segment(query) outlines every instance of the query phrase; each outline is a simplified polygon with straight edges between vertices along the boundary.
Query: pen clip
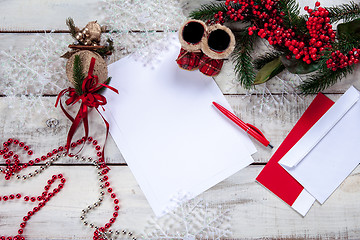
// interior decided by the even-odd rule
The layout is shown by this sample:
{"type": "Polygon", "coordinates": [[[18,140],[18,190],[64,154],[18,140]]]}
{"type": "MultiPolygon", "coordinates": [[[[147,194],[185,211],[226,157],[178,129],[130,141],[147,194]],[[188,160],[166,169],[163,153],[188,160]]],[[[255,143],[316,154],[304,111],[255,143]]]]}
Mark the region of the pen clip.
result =
{"type": "Polygon", "coordinates": [[[248,123],[246,123],[247,126],[251,128],[264,138],[266,139],[264,135],[259,129],[252,125],[248,123]]]}

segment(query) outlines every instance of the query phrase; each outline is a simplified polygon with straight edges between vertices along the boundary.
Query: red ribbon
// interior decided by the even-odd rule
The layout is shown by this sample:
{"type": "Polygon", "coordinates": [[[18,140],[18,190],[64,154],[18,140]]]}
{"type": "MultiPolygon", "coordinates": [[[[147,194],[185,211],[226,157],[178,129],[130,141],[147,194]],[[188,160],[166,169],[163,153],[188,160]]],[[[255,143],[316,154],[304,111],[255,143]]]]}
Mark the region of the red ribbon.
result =
{"type": "MultiPolygon", "coordinates": [[[[97,92],[99,90],[104,87],[105,87],[117,93],[118,95],[118,90],[112,87],[102,83],[99,83],[98,76],[94,75],[93,74],[96,59],[92,57],[87,77],[83,80],[82,87],[82,95],[78,95],[75,89],[70,87],[61,91],[58,95],[55,106],[56,108],[59,102],[60,106],[65,115],[69,118],[72,123],[67,138],[67,148],[66,153],[68,153],[70,148],[71,141],[75,133],[77,128],[82,121],[84,125],[85,135],[85,140],[83,145],[79,151],[81,151],[88,137],[89,130],[88,121],[88,108],[95,108],[99,114],[102,118],[106,126],[106,136],[105,141],[102,152],[102,156],[105,161],[104,153],[105,145],[108,136],[109,128],[109,124],[98,110],[98,107],[101,106],[101,107],[107,103],[106,98],[97,92]],[[66,105],[74,105],[76,102],[81,101],[80,108],[75,118],[75,119],[66,111],[61,101],[61,97],[68,92],[69,98],[65,101],[66,105]]],[[[72,154],[69,156],[73,156],[72,154]]]]}

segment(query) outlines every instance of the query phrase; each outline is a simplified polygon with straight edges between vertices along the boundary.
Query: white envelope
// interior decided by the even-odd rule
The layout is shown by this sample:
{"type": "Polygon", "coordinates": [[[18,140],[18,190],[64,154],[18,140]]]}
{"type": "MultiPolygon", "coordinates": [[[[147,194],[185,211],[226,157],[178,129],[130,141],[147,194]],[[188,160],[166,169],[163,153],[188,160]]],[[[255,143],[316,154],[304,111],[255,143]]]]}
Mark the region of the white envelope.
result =
{"type": "Polygon", "coordinates": [[[353,87],[351,87],[294,146],[279,162],[283,168],[287,171],[313,196],[323,205],[326,200],[352,171],[356,168],[360,161],[360,101],[359,101],[360,92],[353,87]]]}
{"type": "Polygon", "coordinates": [[[112,78],[111,85],[119,90],[119,95],[107,90],[104,94],[108,101],[104,115],[110,124],[110,132],[156,215],[159,216],[176,205],[172,199],[186,193],[187,198],[192,198],[225,179],[253,162],[251,155],[256,152],[254,145],[244,131],[240,129],[212,106],[212,101],[218,102],[228,108],[230,107],[223,95],[212,78],[204,76],[198,70],[190,72],[179,68],[175,61],[180,51],[180,45],[175,32],[168,42],[169,49],[158,55],[159,62],[154,66],[147,66],[132,56],[125,57],[109,66],[109,74],[112,78]]]}

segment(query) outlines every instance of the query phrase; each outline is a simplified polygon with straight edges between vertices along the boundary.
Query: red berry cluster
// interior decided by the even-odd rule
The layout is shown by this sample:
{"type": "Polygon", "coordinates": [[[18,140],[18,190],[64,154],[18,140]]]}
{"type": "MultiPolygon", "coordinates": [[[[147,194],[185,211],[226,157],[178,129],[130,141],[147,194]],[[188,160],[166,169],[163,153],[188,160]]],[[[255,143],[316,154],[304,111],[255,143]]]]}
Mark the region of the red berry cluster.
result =
{"type": "Polygon", "coordinates": [[[308,12],[310,16],[306,23],[307,29],[309,30],[310,38],[307,49],[303,51],[305,52],[303,60],[308,63],[311,63],[310,58],[314,61],[318,59],[322,51],[326,49],[332,49],[332,43],[335,39],[335,34],[332,28],[332,24],[329,24],[330,18],[328,17],[329,13],[327,10],[321,7],[319,2],[315,2],[315,9],[310,9],[307,5],[304,9],[308,12]]]}
{"type": "MultiPolygon", "coordinates": [[[[248,28],[248,34],[252,35],[256,32],[262,38],[267,39],[270,45],[288,49],[294,55],[296,59],[300,59],[309,64],[313,61],[316,61],[324,50],[332,47],[331,44],[335,39],[335,34],[330,23],[329,12],[324,8],[320,7],[320,3],[316,1],[315,9],[310,9],[308,6],[304,8],[310,15],[306,23],[306,26],[309,31],[309,36],[299,36],[295,34],[294,30],[286,27],[283,19],[284,13],[279,11],[278,10],[279,1],[275,0],[262,0],[261,4],[257,4],[252,0],[226,0],[225,4],[226,4],[228,11],[224,13],[220,11],[214,17],[217,23],[224,23],[224,14],[234,21],[247,19],[253,22],[253,26],[248,28]],[[239,4],[235,9],[231,3],[239,4]]],[[[291,53],[286,58],[291,59],[291,53]]]]}
{"type": "MultiPolygon", "coordinates": [[[[66,180],[61,173],[57,175],[53,175],[52,178],[47,181],[47,185],[44,187],[45,191],[40,195],[35,197],[24,196],[23,199],[26,202],[30,200],[32,202],[39,201],[38,205],[31,210],[23,217],[23,221],[20,225],[20,227],[18,231],[18,235],[11,237],[13,236],[0,236],[0,240],[25,240],[25,239],[22,235],[26,226],[27,223],[33,215],[34,215],[44,207],[48,201],[58,193],[59,193],[64,186],[66,180]],[[55,188],[51,191],[50,190],[50,189],[52,185],[56,180],[60,180],[61,183],[55,188]]],[[[19,193],[15,194],[6,195],[1,197],[0,196],[0,201],[5,201],[19,199],[23,196],[19,193]]]]}
{"type": "Polygon", "coordinates": [[[338,50],[334,52],[331,53],[331,58],[327,60],[327,67],[335,71],[340,68],[343,68],[355,64],[359,63],[360,55],[359,56],[360,50],[360,49],[354,48],[350,51],[349,51],[347,55],[345,55],[338,50]]]}

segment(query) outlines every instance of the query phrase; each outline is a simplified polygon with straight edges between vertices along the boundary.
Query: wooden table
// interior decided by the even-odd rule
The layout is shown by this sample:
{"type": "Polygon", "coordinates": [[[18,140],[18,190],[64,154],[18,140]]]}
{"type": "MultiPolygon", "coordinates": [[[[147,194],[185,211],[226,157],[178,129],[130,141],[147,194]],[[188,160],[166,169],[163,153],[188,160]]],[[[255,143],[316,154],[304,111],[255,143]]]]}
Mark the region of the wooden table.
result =
{"type": "MultiPolygon", "coordinates": [[[[360,170],[356,169],[322,207],[316,202],[306,217],[302,217],[273,194],[255,182],[255,178],[313,99],[315,95],[303,96],[283,93],[284,83],[274,78],[260,88],[266,90],[268,94],[249,94],[235,83],[231,62],[227,62],[222,72],[215,80],[238,116],[262,129],[275,146],[274,150],[265,149],[257,143],[258,153],[254,154],[255,163],[208,190],[198,198],[207,202],[209,207],[215,209],[220,205],[225,209],[230,209],[230,223],[232,233],[228,238],[237,239],[360,239],[360,209],[359,205],[360,193],[360,170]]],[[[31,219],[25,231],[26,239],[92,239],[92,231],[83,225],[79,218],[82,209],[96,200],[98,196],[98,187],[97,172],[91,164],[66,158],[59,161],[42,174],[28,181],[0,181],[1,195],[19,192],[30,194],[41,192],[46,180],[54,174],[62,172],[66,177],[68,182],[62,192],[54,198],[37,214],[31,219]]],[[[77,26],[83,26],[89,21],[100,18],[99,6],[103,4],[101,0],[53,0],[49,1],[37,0],[26,1],[16,0],[1,1],[0,36],[0,51],[8,51],[9,47],[14,46],[10,53],[19,54],[32,45],[32,41],[43,37],[33,32],[52,29],[61,30],[51,36],[56,39],[64,37],[67,33],[60,33],[66,30],[65,19],[69,16],[74,16],[77,26]]],[[[51,111],[49,115],[34,110],[28,117],[25,125],[16,117],[25,105],[26,98],[17,97],[17,104],[9,109],[9,99],[0,91],[0,137],[4,141],[11,137],[20,139],[30,145],[35,152],[36,157],[64,143],[70,123],[59,109],[51,111]],[[50,129],[45,122],[51,118],[59,119],[59,125],[50,129]]],[[[137,233],[142,233],[149,224],[149,220],[153,214],[142,192],[111,137],[107,141],[107,161],[111,168],[109,176],[120,198],[121,209],[115,227],[130,229],[137,233]]],[[[0,235],[12,235],[16,233],[22,218],[33,205],[22,201],[7,203],[0,201],[0,235]]],[[[359,70],[325,91],[327,96],[336,101],[351,84],[360,89],[359,70]]],[[[108,198],[101,207],[88,217],[95,222],[104,223],[113,212],[108,198]]],[[[58,90],[44,90],[41,103],[53,108],[58,90]]],[[[92,136],[102,136],[103,122],[92,113],[91,132],[92,136]]],[[[176,3],[181,5],[185,14],[207,1],[190,1],[182,0],[176,3]]],[[[331,5],[340,1],[327,1],[325,5],[331,5]]],[[[174,2],[160,1],[161,3],[174,4],[174,2]]],[[[1,61],[8,61],[1,54],[1,61]]],[[[89,155],[91,151],[84,151],[84,155],[89,155]]],[[[311,6],[316,1],[307,1],[311,6]]]]}

